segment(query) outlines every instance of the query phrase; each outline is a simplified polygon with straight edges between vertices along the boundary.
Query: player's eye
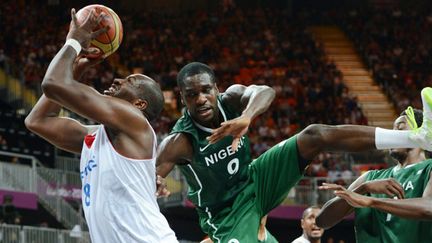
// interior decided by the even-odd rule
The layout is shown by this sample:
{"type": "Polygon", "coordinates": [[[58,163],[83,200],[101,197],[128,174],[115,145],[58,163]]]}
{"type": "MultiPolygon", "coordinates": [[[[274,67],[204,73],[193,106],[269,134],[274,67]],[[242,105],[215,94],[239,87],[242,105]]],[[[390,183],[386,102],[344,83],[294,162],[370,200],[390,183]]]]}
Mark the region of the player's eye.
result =
{"type": "Polygon", "coordinates": [[[195,92],[187,92],[186,95],[186,97],[190,97],[189,98],[197,96],[197,93],[195,92]]]}

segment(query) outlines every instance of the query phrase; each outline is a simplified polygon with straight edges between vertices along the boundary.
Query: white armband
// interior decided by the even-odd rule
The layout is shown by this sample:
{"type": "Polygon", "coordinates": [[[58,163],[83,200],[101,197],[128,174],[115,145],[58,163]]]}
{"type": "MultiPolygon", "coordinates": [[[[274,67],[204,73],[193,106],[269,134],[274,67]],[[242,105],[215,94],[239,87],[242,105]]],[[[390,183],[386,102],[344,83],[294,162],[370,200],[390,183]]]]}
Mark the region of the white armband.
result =
{"type": "Polygon", "coordinates": [[[82,49],[81,45],[77,40],[73,39],[68,39],[65,43],[65,45],[68,45],[72,47],[77,53],[77,55],[79,55],[82,49]]]}

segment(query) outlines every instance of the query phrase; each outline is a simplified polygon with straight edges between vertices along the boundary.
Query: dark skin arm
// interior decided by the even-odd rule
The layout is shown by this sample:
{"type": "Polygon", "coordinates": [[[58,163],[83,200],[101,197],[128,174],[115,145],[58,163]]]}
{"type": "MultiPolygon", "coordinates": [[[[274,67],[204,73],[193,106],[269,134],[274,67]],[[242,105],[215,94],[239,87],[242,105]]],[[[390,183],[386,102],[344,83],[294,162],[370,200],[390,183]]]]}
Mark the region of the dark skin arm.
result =
{"type": "MultiPolygon", "coordinates": [[[[369,193],[380,194],[385,194],[390,197],[394,197],[395,195],[400,199],[404,198],[404,191],[401,185],[397,181],[392,178],[380,180],[366,181],[367,173],[365,173],[352,183],[348,189],[348,191],[351,191],[361,195],[369,193]]],[[[350,214],[355,208],[346,201],[339,197],[335,197],[327,202],[323,207],[320,212],[316,220],[318,226],[325,228],[329,228],[333,226],[342,220],[346,216],[350,214]]],[[[330,190],[335,191],[340,190],[344,190],[346,189],[342,186],[334,184],[322,183],[324,184],[318,188],[321,190],[330,190]]]]}
{"type": "Polygon", "coordinates": [[[432,178],[431,180],[432,172],[429,178],[428,184],[425,189],[421,198],[417,198],[403,199],[402,200],[389,198],[376,198],[364,196],[362,195],[344,190],[335,191],[335,194],[345,200],[354,207],[369,207],[377,209],[395,216],[412,219],[423,220],[432,220],[432,178]]]}
{"type": "Polygon", "coordinates": [[[166,185],[164,179],[174,168],[176,164],[187,164],[191,162],[193,157],[193,150],[192,145],[186,135],[182,133],[177,133],[169,136],[164,139],[159,146],[157,157],[156,166],[157,182],[157,189],[156,196],[169,196],[170,192],[166,189],[166,185]]]}
{"type": "MultiPolygon", "coordinates": [[[[57,54],[51,62],[42,83],[42,89],[46,97],[56,103],[82,116],[103,124],[118,134],[112,143],[119,153],[130,158],[145,159],[152,157],[153,145],[148,142],[153,140],[153,135],[150,129],[147,120],[138,107],[144,109],[148,103],[140,100],[136,101],[137,105],[133,105],[129,102],[118,98],[102,95],[92,88],[76,81],[73,76],[73,64],[77,54],[75,50],[69,46],[64,46],[57,54]]],[[[53,114],[58,113],[58,107],[45,101],[45,97],[42,97],[31,117],[36,118],[40,122],[35,132],[42,135],[45,139],[63,147],[70,151],[77,152],[82,145],[83,135],[87,134],[85,130],[76,126],[68,120],[55,118],[53,114]],[[59,138],[57,134],[60,131],[66,134],[78,133],[76,136],[59,138]],[[57,119],[55,128],[52,124],[45,123],[48,121],[52,122],[57,119]]],[[[91,13],[87,19],[82,25],[78,25],[76,20],[75,11],[72,9],[72,21],[70,30],[67,38],[73,38],[80,42],[84,48],[88,47],[91,39],[102,33],[101,31],[93,32],[94,27],[99,23],[101,19],[94,16],[94,12],[91,13]]]]}
{"type": "MultiPolygon", "coordinates": [[[[338,197],[336,197],[326,202],[322,208],[319,214],[316,218],[316,225],[322,228],[327,229],[332,227],[338,223],[345,217],[353,212],[353,207],[344,200],[338,197]]],[[[353,190],[359,188],[361,184],[365,182],[367,172],[354,181],[349,187],[348,190],[353,190]]]]}
{"type": "MultiPolygon", "coordinates": [[[[25,124],[28,129],[45,139],[55,146],[67,151],[76,153],[80,153],[82,148],[82,143],[84,136],[88,134],[88,128],[77,121],[73,119],[64,117],[58,117],[61,107],[60,105],[46,98],[43,94],[42,96],[36,104],[25,120],[25,124]]],[[[93,59],[91,60],[81,56],[80,56],[75,59],[73,70],[74,79],[79,80],[89,67],[94,66],[103,60],[101,59],[93,59]]]]}
{"type": "Polygon", "coordinates": [[[159,146],[157,157],[156,167],[157,174],[165,178],[173,169],[176,164],[187,164],[191,162],[193,157],[193,150],[192,145],[186,135],[182,133],[177,133],[169,136],[164,139],[159,146]]]}
{"type": "Polygon", "coordinates": [[[264,112],[268,109],[275,97],[275,91],[270,87],[263,85],[256,85],[246,86],[237,84],[229,87],[223,95],[222,98],[225,104],[233,108],[238,108],[237,112],[242,112],[242,115],[238,118],[221,123],[221,127],[212,131],[212,135],[208,137],[209,143],[215,143],[224,137],[229,135],[233,136],[233,141],[232,146],[234,150],[237,150],[238,145],[241,138],[247,131],[252,120],[256,117],[264,112]]]}

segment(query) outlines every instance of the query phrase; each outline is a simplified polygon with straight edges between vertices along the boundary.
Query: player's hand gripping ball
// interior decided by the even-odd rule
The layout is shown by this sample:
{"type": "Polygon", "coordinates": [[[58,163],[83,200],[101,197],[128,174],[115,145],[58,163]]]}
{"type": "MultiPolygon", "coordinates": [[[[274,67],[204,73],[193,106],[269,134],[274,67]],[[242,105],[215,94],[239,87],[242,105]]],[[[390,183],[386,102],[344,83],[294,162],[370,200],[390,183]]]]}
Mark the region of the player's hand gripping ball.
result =
{"type": "Polygon", "coordinates": [[[101,56],[105,58],[116,51],[120,45],[122,41],[123,37],[123,27],[120,19],[116,13],[111,9],[103,5],[93,4],[94,5],[89,5],[79,10],[76,14],[77,19],[79,24],[83,23],[92,10],[95,9],[96,16],[99,16],[102,12],[105,15],[99,25],[95,30],[108,26],[108,30],[97,37],[91,41],[90,47],[94,47],[100,50],[97,54],[87,54],[86,56],[89,58],[98,58],[101,56]]]}

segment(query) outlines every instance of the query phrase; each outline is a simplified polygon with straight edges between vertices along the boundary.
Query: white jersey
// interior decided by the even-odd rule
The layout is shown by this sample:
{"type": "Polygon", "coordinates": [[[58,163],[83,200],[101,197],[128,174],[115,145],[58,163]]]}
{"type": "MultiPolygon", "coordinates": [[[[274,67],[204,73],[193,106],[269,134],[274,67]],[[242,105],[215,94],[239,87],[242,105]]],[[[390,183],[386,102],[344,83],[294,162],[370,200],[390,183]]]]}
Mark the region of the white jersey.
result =
{"type": "Polygon", "coordinates": [[[293,243],[310,243],[310,241],[306,238],[304,234],[302,235],[294,240],[294,241],[291,242],[293,243]]]}
{"type": "Polygon", "coordinates": [[[100,125],[95,133],[86,136],[81,154],[80,169],[82,184],[82,202],[87,223],[89,227],[92,243],[118,243],[149,242],[153,243],[168,242],[178,242],[166,219],[160,212],[155,195],[156,189],[156,174],[155,170],[156,152],[156,135],[154,139],[153,159],[139,160],[125,157],[116,152],[107,135],[104,126],[100,125]]]}

